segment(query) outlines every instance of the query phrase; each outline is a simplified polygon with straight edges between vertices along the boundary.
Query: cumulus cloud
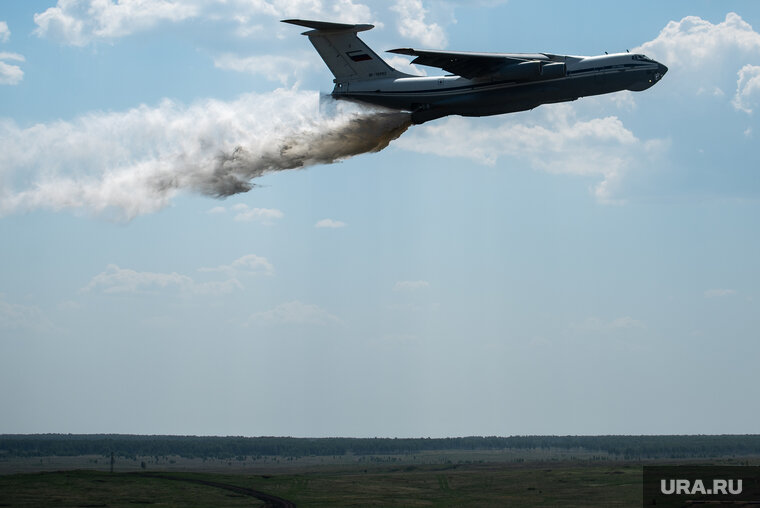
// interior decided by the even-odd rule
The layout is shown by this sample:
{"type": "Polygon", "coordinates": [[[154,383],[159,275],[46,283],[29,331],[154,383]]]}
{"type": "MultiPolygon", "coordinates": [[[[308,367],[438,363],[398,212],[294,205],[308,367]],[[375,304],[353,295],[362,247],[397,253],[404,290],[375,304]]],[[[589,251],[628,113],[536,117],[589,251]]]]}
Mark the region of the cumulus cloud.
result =
{"type": "Polygon", "coordinates": [[[157,107],[140,106],[125,112],[91,113],[71,121],[60,121],[20,128],[10,120],[0,121],[0,215],[35,209],[78,210],[125,220],[164,208],[181,191],[190,191],[220,197],[248,191],[253,187],[252,179],[274,172],[336,162],[361,153],[380,151],[410,126],[409,114],[365,108],[350,104],[340,104],[334,116],[318,116],[319,93],[278,90],[267,94],[247,94],[234,101],[204,100],[188,107],[166,99],[157,107]]]}
{"type": "Polygon", "coordinates": [[[372,16],[371,10],[366,4],[356,3],[352,0],[338,0],[327,2],[316,0],[230,0],[230,5],[234,7],[239,16],[264,15],[275,17],[288,17],[312,19],[325,19],[348,23],[356,23],[367,22],[372,16]]]}
{"type": "Polygon", "coordinates": [[[274,220],[280,219],[284,216],[283,212],[277,209],[257,208],[251,208],[244,204],[237,204],[232,207],[236,214],[234,220],[242,222],[258,222],[262,224],[269,225],[273,224],[274,220]]]}
{"type": "Polygon", "coordinates": [[[212,268],[202,268],[198,270],[201,272],[222,272],[227,274],[231,277],[234,277],[245,274],[250,275],[274,275],[274,266],[264,257],[253,254],[248,254],[237,259],[228,265],[223,265],[212,268]]]}
{"type": "Polygon", "coordinates": [[[737,109],[745,112],[751,114],[760,99],[760,66],[747,64],[739,71],[738,76],[737,89],[733,100],[733,104],[737,109]]]}
{"type": "Polygon", "coordinates": [[[429,282],[422,280],[417,280],[413,281],[399,281],[395,283],[394,287],[394,291],[414,291],[422,289],[429,287],[429,282]]]}
{"type": "Polygon", "coordinates": [[[400,35],[417,41],[429,48],[442,48],[446,46],[447,42],[445,33],[442,27],[436,23],[429,23],[425,20],[427,12],[423,5],[422,0],[396,0],[390,9],[398,14],[398,31],[400,35]]]}
{"type": "Polygon", "coordinates": [[[173,293],[184,296],[201,295],[216,295],[230,293],[244,288],[239,278],[246,275],[271,275],[274,269],[271,263],[265,258],[251,254],[237,259],[229,265],[223,265],[213,268],[200,268],[199,272],[219,273],[226,276],[220,280],[200,282],[189,276],[175,272],[168,273],[139,271],[120,267],[115,264],[108,265],[106,270],[94,276],[88,284],[81,289],[82,293],[93,292],[101,292],[107,294],[142,294],[173,293]]]}
{"type": "Polygon", "coordinates": [[[526,162],[535,169],[552,173],[592,177],[599,180],[592,191],[600,202],[616,202],[622,179],[633,163],[649,156],[656,156],[663,143],[657,140],[641,141],[615,116],[585,120],[578,119],[572,106],[556,105],[537,114],[508,116],[498,124],[482,125],[482,119],[476,129],[472,124],[473,120],[457,117],[425,125],[398,141],[397,146],[411,151],[471,159],[484,165],[492,165],[504,157],[526,162]]]}
{"type": "Polygon", "coordinates": [[[293,301],[291,302],[283,303],[272,309],[255,313],[249,318],[249,324],[273,325],[279,324],[321,325],[340,324],[341,320],[324,309],[314,304],[306,304],[299,301],[293,301]]]}
{"type": "Polygon", "coordinates": [[[5,21],[0,21],[0,43],[4,43],[8,41],[10,38],[11,33],[7,24],[5,21]]]}
{"type": "Polygon", "coordinates": [[[224,54],[214,58],[214,64],[217,68],[261,76],[271,81],[278,81],[284,86],[288,86],[300,80],[304,72],[315,67],[317,60],[311,55],[305,55],[297,57],[274,55],[262,55],[243,57],[231,54],[224,54]]]}
{"type": "Polygon", "coordinates": [[[344,222],[335,220],[327,218],[318,221],[314,227],[317,228],[330,228],[334,229],[346,227],[348,225],[344,222]]]}
{"type": "Polygon", "coordinates": [[[57,5],[33,16],[37,26],[35,33],[41,37],[50,37],[69,45],[82,46],[101,40],[112,40],[152,28],[163,22],[176,23],[194,18],[225,19],[238,23],[237,34],[246,36],[257,31],[258,25],[252,25],[252,20],[260,16],[269,16],[273,18],[292,17],[310,17],[316,19],[328,19],[346,22],[365,22],[371,18],[371,11],[366,5],[348,0],[340,0],[333,2],[323,2],[318,0],[133,0],[58,0],[57,5]]]}
{"type": "Polygon", "coordinates": [[[747,105],[751,97],[743,96],[742,91],[750,95],[755,93],[749,70],[744,75],[747,80],[743,83],[740,69],[746,68],[747,64],[760,64],[760,34],[756,31],[736,13],[729,12],[723,21],[714,23],[696,16],[687,16],[678,21],[670,21],[655,39],[645,43],[632,51],[642,52],[664,63],[670,70],[666,79],[667,87],[680,93],[711,94],[717,97],[724,96],[724,91],[733,86],[732,77],[740,71],[740,81],[734,106],[745,111],[751,107],[747,105]],[[750,88],[744,89],[747,84],[750,88]]]}
{"type": "Polygon", "coordinates": [[[123,269],[114,264],[109,264],[105,271],[95,276],[82,290],[86,292],[98,289],[105,293],[113,294],[122,293],[128,293],[149,292],[153,290],[173,287],[183,290],[193,287],[195,283],[190,277],[173,272],[167,273],[140,272],[129,269],[123,269]]]}
{"type": "Polygon", "coordinates": [[[20,54],[5,52],[0,52],[0,84],[11,85],[15,85],[21,82],[24,75],[23,71],[19,66],[7,63],[3,60],[8,60],[22,62],[26,59],[20,54]]]}
{"type": "Polygon", "coordinates": [[[383,58],[391,67],[405,73],[416,76],[426,76],[427,74],[426,70],[411,63],[409,59],[398,55],[389,56],[384,54],[383,58]]]}
{"type": "Polygon", "coordinates": [[[39,308],[35,306],[30,306],[8,302],[5,295],[0,292],[0,330],[12,331],[16,331],[24,329],[43,330],[51,328],[51,324],[47,318],[39,308]]]}
{"type": "Polygon", "coordinates": [[[163,21],[176,22],[197,16],[200,11],[201,1],[145,0],[58,0],[56,6],[34,15],[34,20],[37,25],[35,32],[38,36],[53,38],[70,45],[83,46],[97,39],[113,39],[151,28],[163,21]]]}
{"type": "Polygon", "coordinates": [[[723,22],[714,24],[697,16],[687,16],[679,21],[670,21],[654,40],[645,43],[638,49],[657,59],[662,59],[671,69],[680,67],[691,68],[700,68],[707,63],[718,61],[733,53],[739,52],[743,55],[757,54],[760,49],[760,33],[755,32],[750,24],[743,20],[737,13],[729,12],[723,22]]]}

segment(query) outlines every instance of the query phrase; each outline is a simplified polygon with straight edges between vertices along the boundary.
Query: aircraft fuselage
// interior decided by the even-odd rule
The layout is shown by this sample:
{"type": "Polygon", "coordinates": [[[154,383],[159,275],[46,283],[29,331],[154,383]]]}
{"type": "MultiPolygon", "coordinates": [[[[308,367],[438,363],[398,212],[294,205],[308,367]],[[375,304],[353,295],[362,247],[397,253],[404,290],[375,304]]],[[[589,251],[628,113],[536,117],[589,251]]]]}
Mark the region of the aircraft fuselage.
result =
{"type": "Polygon", "coordinates": [[[587,57],[550,55],[552,62],[562,61],[565,65],[564,76],[548,79],[522,81],[497,75],[469,79],[454,75],[384,78],[380,76],[370,80],[337,82],[332,93],[333,98],[358,101],[395,109],[411,110],[413,122],[418,124],[448,115],[477,116],[495,115],[532,109],[543,104],[572,101],[580,97],[604,94],[624,90],[640,91],[645,90],[657,83],[667,71],[667,67],[642,55],[624,53],[587,57]]]}

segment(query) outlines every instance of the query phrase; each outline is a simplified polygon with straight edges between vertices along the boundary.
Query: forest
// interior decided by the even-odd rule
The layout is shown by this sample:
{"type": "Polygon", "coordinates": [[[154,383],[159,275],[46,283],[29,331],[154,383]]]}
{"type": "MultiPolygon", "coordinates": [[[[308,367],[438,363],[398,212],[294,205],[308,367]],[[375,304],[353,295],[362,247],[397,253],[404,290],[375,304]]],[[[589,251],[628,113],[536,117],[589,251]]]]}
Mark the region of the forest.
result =
{"type": "Polygon", "coordinates": [[[71,456],[92,455],[115,456],[176,456],[188,458],[211,458],[224,459],[242,456],[265,456],[290,457],[356,455],[392,455],[451,450],[534,450],[538,449],[577,450],[606,453],[626,460],[671,458],[691,458],[760,455],[760,435],[653,435],[565,436],[459,437],[445,438],[339,438],[251,437],[222,437],[106,434],[85,435],[69,434],[50,434],[16,435],[0,434],[0,459],[16,457],[71,456]]]}

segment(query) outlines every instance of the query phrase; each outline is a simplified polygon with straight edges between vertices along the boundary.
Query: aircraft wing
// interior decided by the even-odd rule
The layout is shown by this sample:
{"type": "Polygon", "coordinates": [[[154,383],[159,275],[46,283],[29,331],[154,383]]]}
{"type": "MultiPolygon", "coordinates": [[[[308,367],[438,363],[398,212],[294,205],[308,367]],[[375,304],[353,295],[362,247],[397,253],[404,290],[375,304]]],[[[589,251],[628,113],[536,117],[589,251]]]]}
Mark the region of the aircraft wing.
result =
{"type": "Polygon", "coordinates": [[[417,57],[410,63],[440,68],[453,74],[471,79],[492,74],[502,67],[507,65],[536,60],[551,61],[550,55],[542,54],[514,53],[488,53],[456,52],[432,50],[418,50],[410,48],[400,48],[387,51],[391,53],[400,54],[417,57]]]}

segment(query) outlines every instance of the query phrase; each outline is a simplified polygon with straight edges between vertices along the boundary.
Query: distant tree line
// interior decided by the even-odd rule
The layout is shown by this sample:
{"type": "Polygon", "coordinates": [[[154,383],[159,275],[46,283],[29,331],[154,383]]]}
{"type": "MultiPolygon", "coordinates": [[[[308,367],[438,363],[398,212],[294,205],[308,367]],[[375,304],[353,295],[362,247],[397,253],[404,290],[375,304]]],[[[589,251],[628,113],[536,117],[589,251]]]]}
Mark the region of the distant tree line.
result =
{"type": "Polygon", "coordinates": [[[629,459],[662,458],[714,457],[742,455],[760,455],[760,435],[572,436],[459,437],[455,438],[304,438],[282,437],[220,437],[100,434],[95,435],[51,434],[30,435],[0,435],[0,460],[4,457],[102,455],[109,456],[112,451],[121,456],[179,456],[189,458],[214,458],[225,459],[243,456],[274,456],[285,457],[359,455],[413,454],[426,451],[465,450],[523,450],[552,449],[581,450],[589,452],[603,452],[629,459]]]}

